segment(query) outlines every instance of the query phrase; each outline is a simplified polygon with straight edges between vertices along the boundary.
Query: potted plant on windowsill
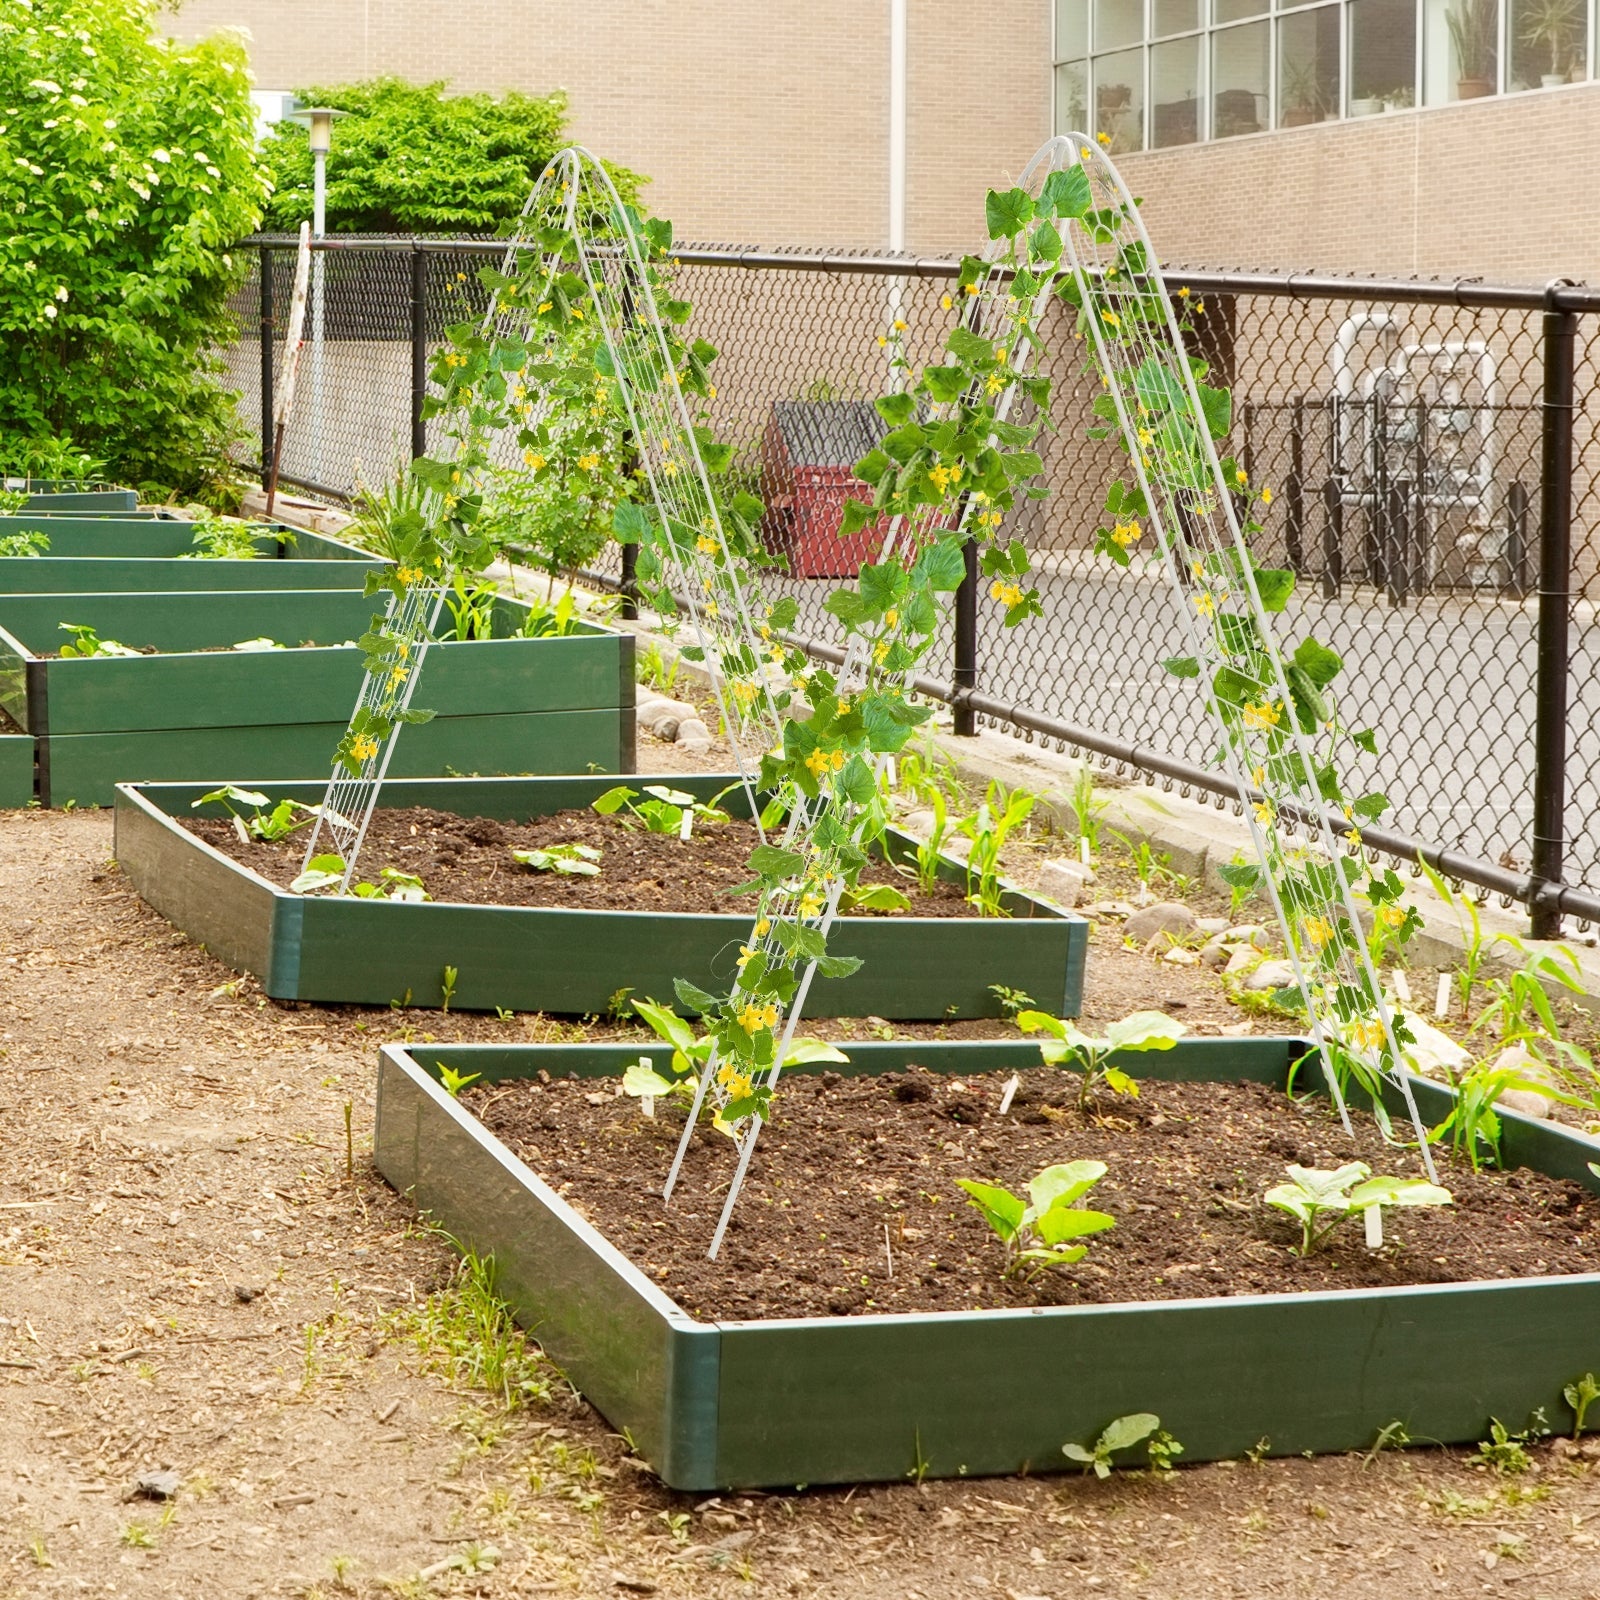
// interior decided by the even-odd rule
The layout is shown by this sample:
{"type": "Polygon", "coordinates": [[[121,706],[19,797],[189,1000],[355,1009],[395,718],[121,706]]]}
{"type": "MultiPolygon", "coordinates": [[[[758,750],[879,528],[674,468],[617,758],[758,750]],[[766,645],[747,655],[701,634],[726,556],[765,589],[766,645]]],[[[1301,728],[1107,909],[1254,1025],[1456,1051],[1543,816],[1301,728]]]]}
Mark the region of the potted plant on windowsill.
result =
{"type": "Polygon", "coordinates": [[[1458,66],[1457,99],[1462,100],[1485,97],[1494,94],[1495,84],[1499,0],[1455,0],[1445,16],[1458,66]]]}
{"type": "Polygon", "coordinates": [[[1528,0],[1521,18],[1523,25],[1519,38],[1524,45],[1549,48],[1550,70],[1540,76],[1541,86],[1547,88],[1565,85],[1569,80],[1572,47],[1581,32],[1583,13],[1577,0],[1528,0]]]}
{"type": "Polygon", "coordinates": [[[1283,64],[1282,89],[1285,108],[1283,112],[1282,127],[1296,127],[1311,125],[1326,118],[1327,107],[1318,73],[1315,57],[1308,59],[1286,59],[1283,64]]]}

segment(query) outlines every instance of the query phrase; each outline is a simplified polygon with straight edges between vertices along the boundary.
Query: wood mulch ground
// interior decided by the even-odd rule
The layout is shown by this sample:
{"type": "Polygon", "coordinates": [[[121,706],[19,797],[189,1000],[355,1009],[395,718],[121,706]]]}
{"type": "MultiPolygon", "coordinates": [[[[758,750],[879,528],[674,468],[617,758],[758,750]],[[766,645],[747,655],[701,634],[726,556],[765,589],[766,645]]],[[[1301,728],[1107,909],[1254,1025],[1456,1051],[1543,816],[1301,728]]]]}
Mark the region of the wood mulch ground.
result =
{"type": "MultiPolygon", "coordinates": [[[[1512,1596],[1564,1600],[1600,1596],[1600,1442],[1538,1449],[1530,1474],[1505,1480],[1449,1450],[1191,1467],[1167,1482],[1132,1475],[889,1485],[777,1495],[680,1496],[661,1490],[600,1418],[551,1380],[548,1397],[511,1412],[446,1362],[454,1255],[372,1171],[369,1155],[376,1046],[384,1039],[547,1039],[570,1036],[572,1023],[270,1004],[139,903],[115,869],[107,814],[0,813],[0,1479],[0,1596],[204,1596],[206,1600],[404,1596],[804,1596],[827,1600],[1065,1600],[1069,1596],[1512,1596]],[[172,1502],[128,1498],[139,1476],[165,1468],[179,1475],[172,1502]],[[346,1175],[345,1108],[353,1115],[354,1177],[346,1175]]],[[[1203,971],[1157,966],[1097,928],[1090,975],[1090,1020],[1162,1004],[1206,1031],[1250,1027],[1203,971]]],[[[870,1018],[843,1032],[870,1037],[870,1018]]]]}

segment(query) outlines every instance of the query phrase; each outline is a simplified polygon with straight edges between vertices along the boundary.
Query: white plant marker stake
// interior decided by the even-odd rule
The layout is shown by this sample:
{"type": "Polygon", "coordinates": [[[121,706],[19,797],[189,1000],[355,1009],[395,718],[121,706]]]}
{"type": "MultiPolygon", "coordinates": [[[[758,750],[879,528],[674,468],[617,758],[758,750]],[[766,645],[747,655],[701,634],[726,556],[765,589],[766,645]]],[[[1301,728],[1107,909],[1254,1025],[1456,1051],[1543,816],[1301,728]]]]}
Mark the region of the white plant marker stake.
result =
{"type": "Polygon", "coordinates": [[[1081,864],[1087,867],[1091,865],[1091,844],[1088,835],[1081,835],[1079,853],[1081,864]]]}
{"type": "Polygon", "coordinates": [[[1450,1012],[1452,975],[1448,973],[1440,973],[1434,1009],[1435,1018],[1440,1019],[1447,1018],[1450,1012]]]}
{"type": "Polygon", "coordinates": [[[1373,1252],[1383,1247],[1383,1231],[1382,1206],[1374,1205],[1367,1208],[1364,1213],[1366,1247],[1373,1252]]]}
{"type": "Polygon", "coordinates": [[[1414,1002],[1407,975],[1403,969],[1396,968],[1393,973],[1395,993],[1397,998],[1402,1005],[1409,1006],[1414,1002]]]}
{"type": "Polygon", "coordinates": [[[896,759],[891,755],[885,758],[885,771],[888,788],[891,792],[899,788],[898,770],[896,759]]]}
{"type": "Polygon", "coordinates": [[[694,815],[693,810],[686,807],[681,816],[678,832],[679,841],[688,841],[692,834],[694,815]]]}
{"type": "Polygon", "coordinates": [[[1020,1075],[1013,1073],[1003,1087],[1002,1095],[998,1108],[997,1114],[1003,1116],[1007,1114],[1011,1106],[1014,1097],[1020,1085],[1020,1075]]]}
{"type": "Polygon", "coordinates": [[[894,1276],[894,1261],[893,1257],[889,1224],[886,1219],[884,1223],[884,1235],[885,1249],[888,1268],[888,1276],[891,1280],[894,1276]]]}

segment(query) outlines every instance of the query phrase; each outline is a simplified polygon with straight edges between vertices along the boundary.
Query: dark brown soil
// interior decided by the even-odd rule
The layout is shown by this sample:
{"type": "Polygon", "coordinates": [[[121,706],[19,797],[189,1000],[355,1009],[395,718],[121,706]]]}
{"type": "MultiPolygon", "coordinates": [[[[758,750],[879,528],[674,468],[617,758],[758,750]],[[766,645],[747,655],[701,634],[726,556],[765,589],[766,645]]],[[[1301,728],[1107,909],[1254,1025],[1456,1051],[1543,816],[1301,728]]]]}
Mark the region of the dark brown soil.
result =
{"type": "Polygon", "coordinates": [[[575,1079],[468,1090],[464,1097],[489,1127],[693,1314],[722,1319],[1104,1303],[1431,1283],[1600,1271],[1600,1201],[1575,1184],[1526,1171],[1474,1173],[1462,1163],[1440,1169],[1454,1206],[1386,1212],[1384,1248],[1369,1252],[1357,1221],[1304,1261],[1291,1252],[1298,1225],[1259,1199],[1291,1162],[1324,1168],[1362,1159],[1378,1174],[1420,1175],[1416,1156],[1385,1144],[1370,1119],[1358,1119],[1353,1143],[1323,1102],[1300,1102],[1261,1084],[1144,1082],[1138,1099],[1103,1097],[1094,1116],[1077,1111],[1077,1077],[1043,1066],[1024,1073],[1008,1116],[997,1116],[1002,1076],[958,1080],[921,1070],[871,1077],[793,1075],[786,1083],[717,1262],[704,1257],[731,1170],[731,1145],[710,1130],[694,1141],[672,1210],[657,1200],[682,1119],[669,1112],[647,1120],[633,1099],[592,1101],[615,1085],[575,1079]],[[1019,1194],[1042,1167],[1087,1157],[1110,1168],[1084,1203],[1117,1217],[1078,1264],[1028,1280],[1003,1278],[1001,1248],[955,1181],[963,1177],[1002,1185],[1019,1194]]]}
{"type": "MultiPolygon", "coordinates": [[[[374,879],[386,865],[420,877],[433,899],[457,903],[754,915],[754,897],[732,898],[728,891],[752,879],[747,860],[760,838],[752,825],[740,820],[712,824],[698,821],[688,841],[584,809],[565,811],[520,824],[417,807],[375,812],[362,855],[362,876],[374,879]],[[545,848],[562,843],[586,844],[602,851],[598,878],[533,871],[513,860],[512,851],[545,848]]],[[[185,825],[219,850],[284,887],[300,872],[305,843],[303,833],[272,844],[242,843],[229,823],[212,819],[185,819],[185,825]]],[[[912,914],[921,917],[961,917],[975,914],[959,885],[941,884],[932,896],[921,894],[916,880],[876,863],[863,872],[861,882],[891,884],[912,899],[912,914]]]]}

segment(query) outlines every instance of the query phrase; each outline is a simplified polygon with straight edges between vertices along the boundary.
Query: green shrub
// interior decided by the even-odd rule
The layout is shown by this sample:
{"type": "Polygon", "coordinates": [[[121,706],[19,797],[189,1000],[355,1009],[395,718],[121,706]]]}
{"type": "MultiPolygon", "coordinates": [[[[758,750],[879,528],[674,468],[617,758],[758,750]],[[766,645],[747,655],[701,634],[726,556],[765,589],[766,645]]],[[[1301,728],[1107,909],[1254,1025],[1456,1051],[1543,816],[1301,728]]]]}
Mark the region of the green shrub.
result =
{"type": "Polygon", "coordinates": [[[215,382],[220,366],[212,351],[232,336],[227,304],[245,263],[229,249],[256,226],[263,191],[253,149],[254,119],[244,47],[231,36],[173,45],[160,34],[150,0],[0,0],[0,290],[0,434],[15,440],[64,435],[105,462],[111,476],[193,491],[224,470],[226,445],[239,434],[231,395],[215,382]]]}
{"type": "MultiPolygon", "coordinates": [[[[490,232],[521,213],[533,181],[566,142],[567,97],[559,92],[546,96],[471,94],[446,96],[444,82],[417,86],[389,76],[361,83],[296,91],[303,104],[332,107],[350,114],[336,124],[333,151],[328,160],[327,227],[330,232],[407,233],[490,232]]],[[[289,122],[278,124],[263,146],[263,156],[273,187],[264,225],[273,231],[293,231],[312,216],[313,168],[305,126],[289,122]]],[[[625,199],[634,199],[642,179],[622,168],[609,168],[625,199]]]]}

